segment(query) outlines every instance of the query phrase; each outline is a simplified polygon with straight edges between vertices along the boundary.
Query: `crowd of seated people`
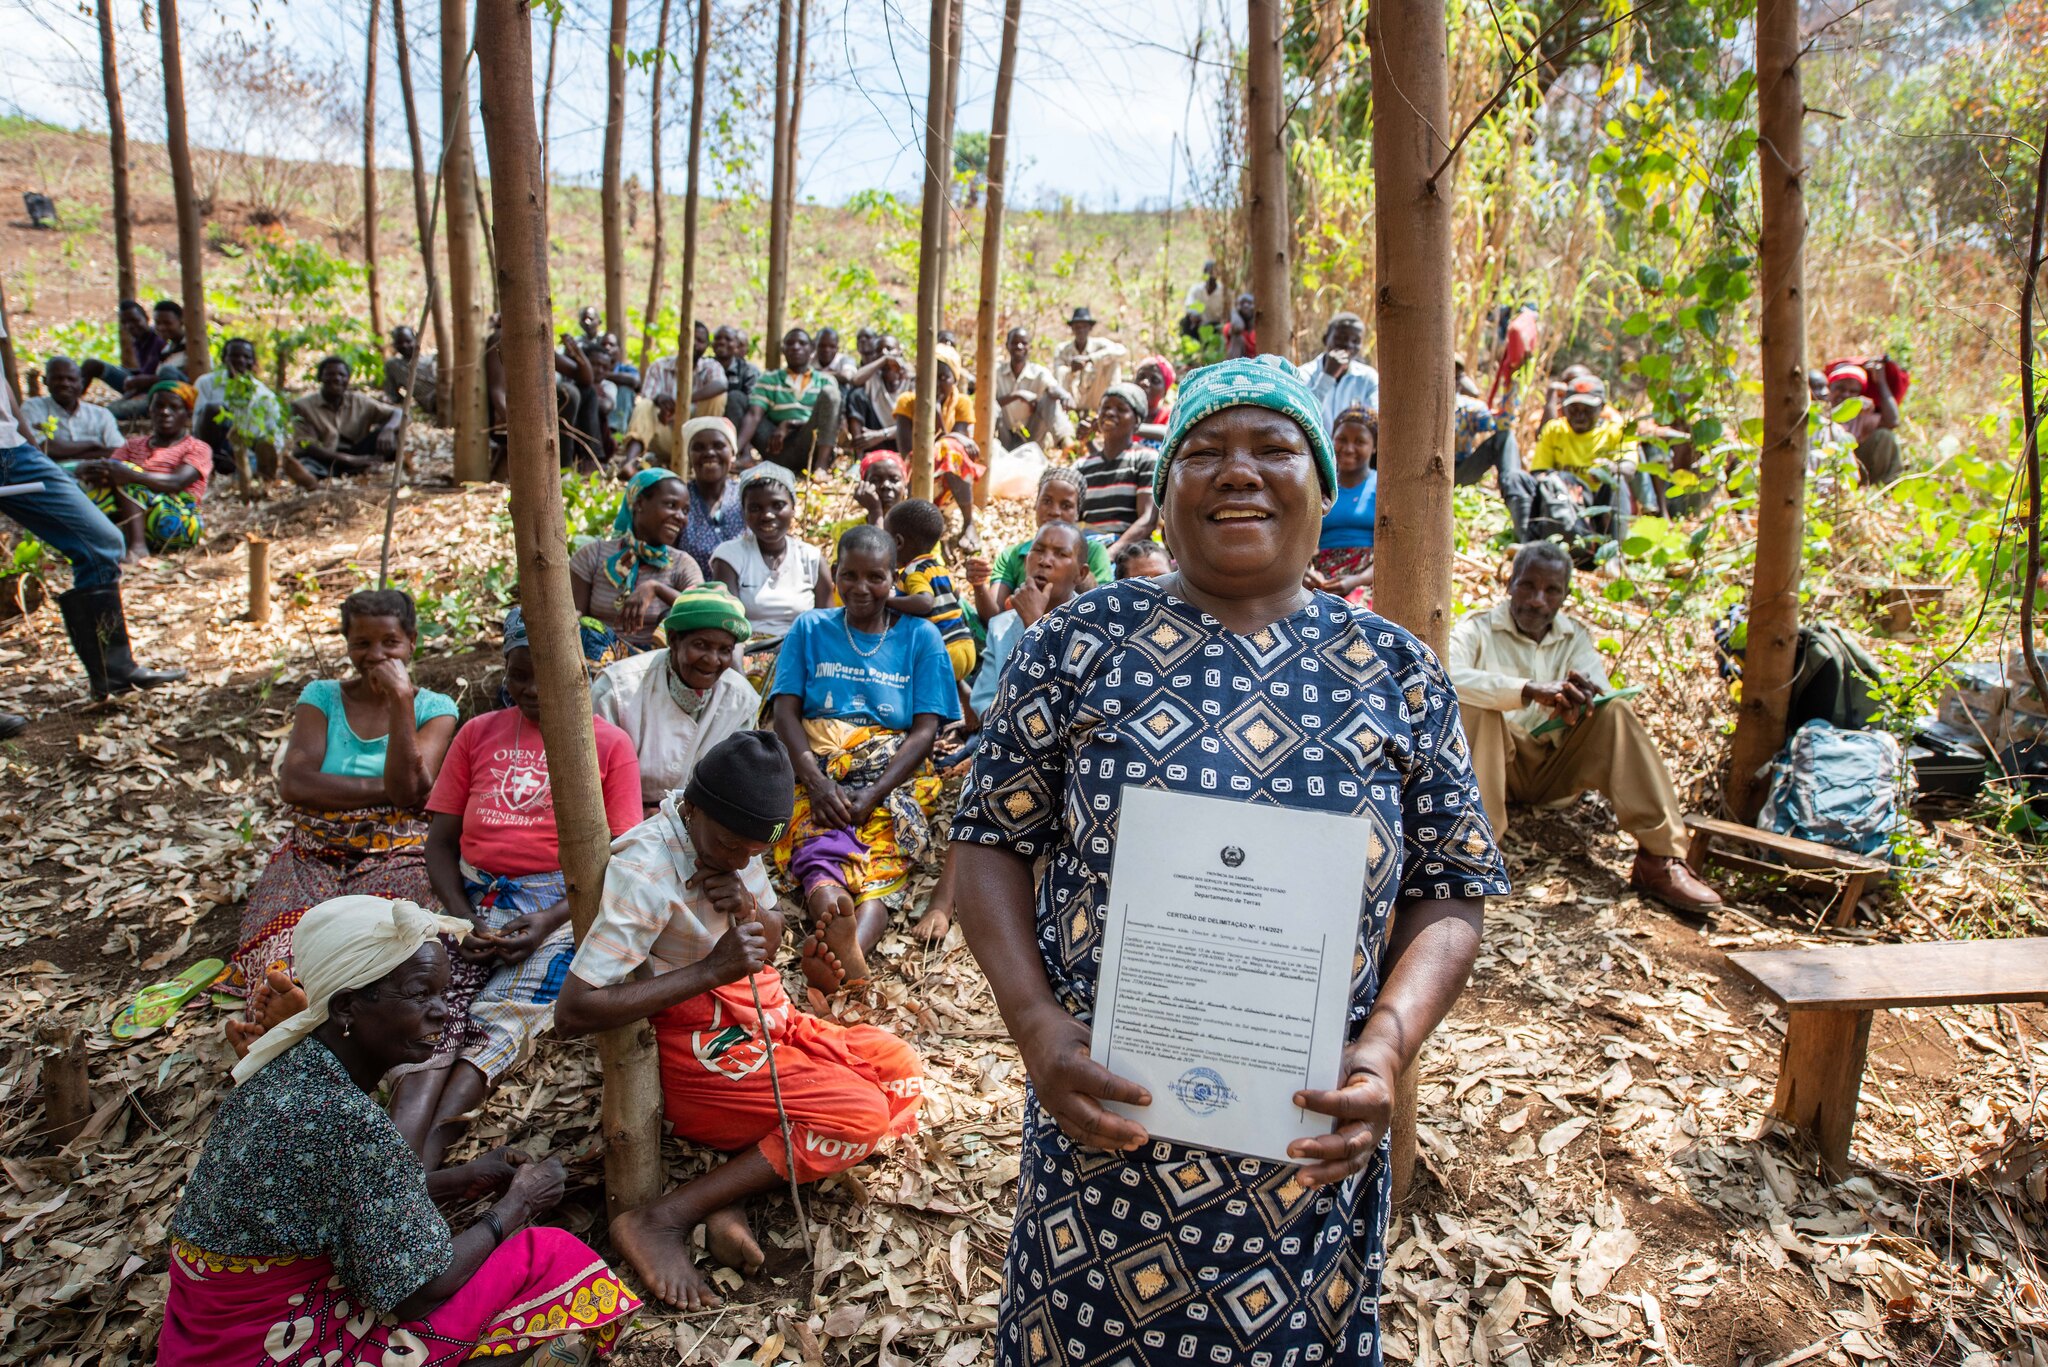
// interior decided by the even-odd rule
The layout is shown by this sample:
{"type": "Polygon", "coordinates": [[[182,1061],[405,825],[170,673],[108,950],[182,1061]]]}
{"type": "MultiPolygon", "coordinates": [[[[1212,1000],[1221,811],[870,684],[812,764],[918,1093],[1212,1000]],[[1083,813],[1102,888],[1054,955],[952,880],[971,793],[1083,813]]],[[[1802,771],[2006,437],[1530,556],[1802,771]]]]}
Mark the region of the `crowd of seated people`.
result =
{"type": "MultiPolygon", "coordinates": [[[[673,356],[635,372],[591,308],[554,355],[566,459],[622,480],[609,533],[575,548],[568,567],[589,661],[591,725],[613,851],[596,920],[579,943],[571,933],[532,649],[520,609],[503,621],[503,704],[461,721],[455,701],[414,681],[415,604],[398,590],[356,592],[340,608],[348,672],[301,689],[276,780],[287,828],[247,901],[229,985],[247,1004],[227,1029],[241,1086],[219,1116],[172,1226],[175,1264],[164,1361],[198,1363],[262,1343],[273,1305],[346,1297],[372,1314],[321,1319],[322,1352],[400,1341],[490,1343],[510,1307],[568,1301],[549,1332],[577,1349],[607,1350],[636,1303],[615,1272],[572,1235],[522,1228],[562,1195],[561,1166],[509,1149],[443,1165],[486,1097],[549,1041],[648,1021],[659,1049],[664,1110],[677,1136],[721,1154],[710,1170],[611,1223],[610,1240],[650,1294],[689,1310],[717,1303],[691,1242],[701,1226],[710,1259],[750,1275],[765,1262],[745,1209],[750,1198],[845,1170],[918,1126],[924,1066],[910,1045],[870,1025],[841,1026],[790,999],[776,964],[790,920],[793,964],[827,1000],[869,984],[921,868],[939,876],[915,936],[938,942],[952,931],[955,870],[938,834],[944,772],[974,756],[1006,669],[1042,619],[1103,586],[1175,571],[1160,534],[1160,440],[1174,416],[1180,368],[1100,336],[1085,306],[1050,367],[1032,360],[1030,330],[1011,328],[1001,357],[980,360],[995,395],[995,447],[973,442],[972,376],[957,348],[941,343],[930,404],[933,499],[911,497],[908,465],[919,407],[913,368],[895,338],[861,328],[848,356],[833,329],[789,328],[778,368],[761,372],[737,329],[698,327],[686,399],[673,356]],[[987,462],[1029,443],[1044,455],[1029,537],[982,555],[973,486],[987,462]],[[355,1140],[342,1172],[270,1174],[265,1154],[334,1125],[355,1140]],[[819,527],[810,482],[851,458],[853,516],[819,527]],[[455,1235],[434,1206],[452,1195],[498,1198],[482,1221],[455,1235]],[[224,1191],[264,1182],[263,1201],[223,1215],[224,1191]]],[[[357,389],[347,357],[322,358],[314,390],[287,401],[257,380],[255,347],[233,338],[197,388],[166,363],[183,332],[124,308],[137,368],[51,357],[21,426],[50,461],[75,462],[76,484],[119,539],[114,559],[195,545],[209,475],[232,466],[238,445],[308,487],[392,460],[408,407],[436,414],[439,371],[408,328],[394,330],[377,394],[357,389]],[[95,381],[116,392],[139,432],[85,395],[95,381]]],[[[1506,599],[1458,624],[1447,659],[1470,734],[1477,789],[1497,833],[1509,805],[1601,790],[1640,849],[1631,880],[1645,894],[1697,913],[1719,901],[1677,858],[1683,825],[1663,762],[1569,614],[1570,556],[1542,541],[1516,558],[1506,599]],[[1548,716],[1589,724],[1540,732],[1548,716]]],[[[1493,473],[1518,543],[1528,519],[1532,472],[1553,471],[1627,507],[1661,494],[1626,464],[1634,445],[1685,433],[1620,417],[1596,376],[1565,374],[1523,469],[1511,419],[1461,389],[1454,408],[1457,482],[1493,473]]],[[[1332,458],[1308,587],[1364,604],[1373,588],[1380,385],[1356,314],[1330,318],[1319,354],[1285,370],[1323,425],[1332,458]]],[[[157,680],[127,661],[131,687],[157,680]]]]}

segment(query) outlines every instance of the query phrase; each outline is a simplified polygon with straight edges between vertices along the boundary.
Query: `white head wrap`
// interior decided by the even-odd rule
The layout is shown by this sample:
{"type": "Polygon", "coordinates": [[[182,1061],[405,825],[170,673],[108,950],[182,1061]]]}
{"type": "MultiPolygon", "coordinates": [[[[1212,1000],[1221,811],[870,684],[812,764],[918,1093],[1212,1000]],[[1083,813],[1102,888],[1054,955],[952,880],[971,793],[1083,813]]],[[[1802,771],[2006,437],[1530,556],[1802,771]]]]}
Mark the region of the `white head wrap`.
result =
{"type": "Polygon", "coordinates": [[[367,896],[344,896],[318,904],[305,913],[293,933],[293,968],[308,997],[308,1007],[261,1035],[231,1074],[238,1085],[248,1080],[265,1065],[301,1041],[329,1018],[329,1001],[335,993],[371,985],[411,958],[423,945],[443,932],[461,938],[473,928],[471,922],[432,913],[409,901],[367,896]]]}

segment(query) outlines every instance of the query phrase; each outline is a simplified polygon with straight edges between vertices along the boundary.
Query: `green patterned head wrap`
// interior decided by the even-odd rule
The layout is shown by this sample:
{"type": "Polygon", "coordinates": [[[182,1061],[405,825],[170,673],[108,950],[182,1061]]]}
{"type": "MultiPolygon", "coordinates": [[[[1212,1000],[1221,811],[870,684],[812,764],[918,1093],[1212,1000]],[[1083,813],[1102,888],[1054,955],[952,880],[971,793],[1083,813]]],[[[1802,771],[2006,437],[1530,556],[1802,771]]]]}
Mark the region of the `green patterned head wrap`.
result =
{"type": "Polygon", "coordinates": [[[1166,441],[1155,470],[1153,488],[1155,502],[1162,502],[1170,466],[1186,436],[1196,425],[1214,413],[1236,406],[1259,406],[1293,419],[1308,437],[1326,509],[1333,497],[1337,482],[1333,444],[1322,420],[1320,401],[1287,360],[1274,354],[1217,363],[1197,369],[1181,380],[1166,441]]]}

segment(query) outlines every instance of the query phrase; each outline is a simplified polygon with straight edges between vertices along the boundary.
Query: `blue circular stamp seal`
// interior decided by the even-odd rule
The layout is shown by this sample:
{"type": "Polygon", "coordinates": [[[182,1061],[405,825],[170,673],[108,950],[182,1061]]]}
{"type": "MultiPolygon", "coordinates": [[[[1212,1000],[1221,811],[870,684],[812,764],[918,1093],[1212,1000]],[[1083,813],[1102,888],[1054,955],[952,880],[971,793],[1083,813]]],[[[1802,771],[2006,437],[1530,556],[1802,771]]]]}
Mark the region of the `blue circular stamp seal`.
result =
{"type": "Polygon", "coordinates": [[[1175,1097],[1190,1114],[1200,1117],[1212,1115],[1234,1104],[1239,1099],[1215,1070],[1207,1067],[1196,1067],[1188,1070],[1172,1084],[1170,1089],[1175,1097]]]}

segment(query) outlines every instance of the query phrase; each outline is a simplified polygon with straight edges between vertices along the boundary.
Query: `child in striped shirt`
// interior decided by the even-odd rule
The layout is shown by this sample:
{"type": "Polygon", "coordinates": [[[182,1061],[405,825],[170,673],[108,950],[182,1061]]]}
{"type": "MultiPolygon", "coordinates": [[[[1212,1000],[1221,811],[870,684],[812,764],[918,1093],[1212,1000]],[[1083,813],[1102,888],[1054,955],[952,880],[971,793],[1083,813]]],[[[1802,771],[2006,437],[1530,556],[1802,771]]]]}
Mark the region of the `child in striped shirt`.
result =
{"type": "Polygon", "coordinates": [[[946,527],[944,514],[930,500],[910,499],[896,505],[887,515],[883,525],[896,544],[896,594],[890,598],[889,608],[898,614],[925,618],[940,630],[957,679],[963,681],[973,672],[979,653],[948,570],[937,552],[946,527]]]}

